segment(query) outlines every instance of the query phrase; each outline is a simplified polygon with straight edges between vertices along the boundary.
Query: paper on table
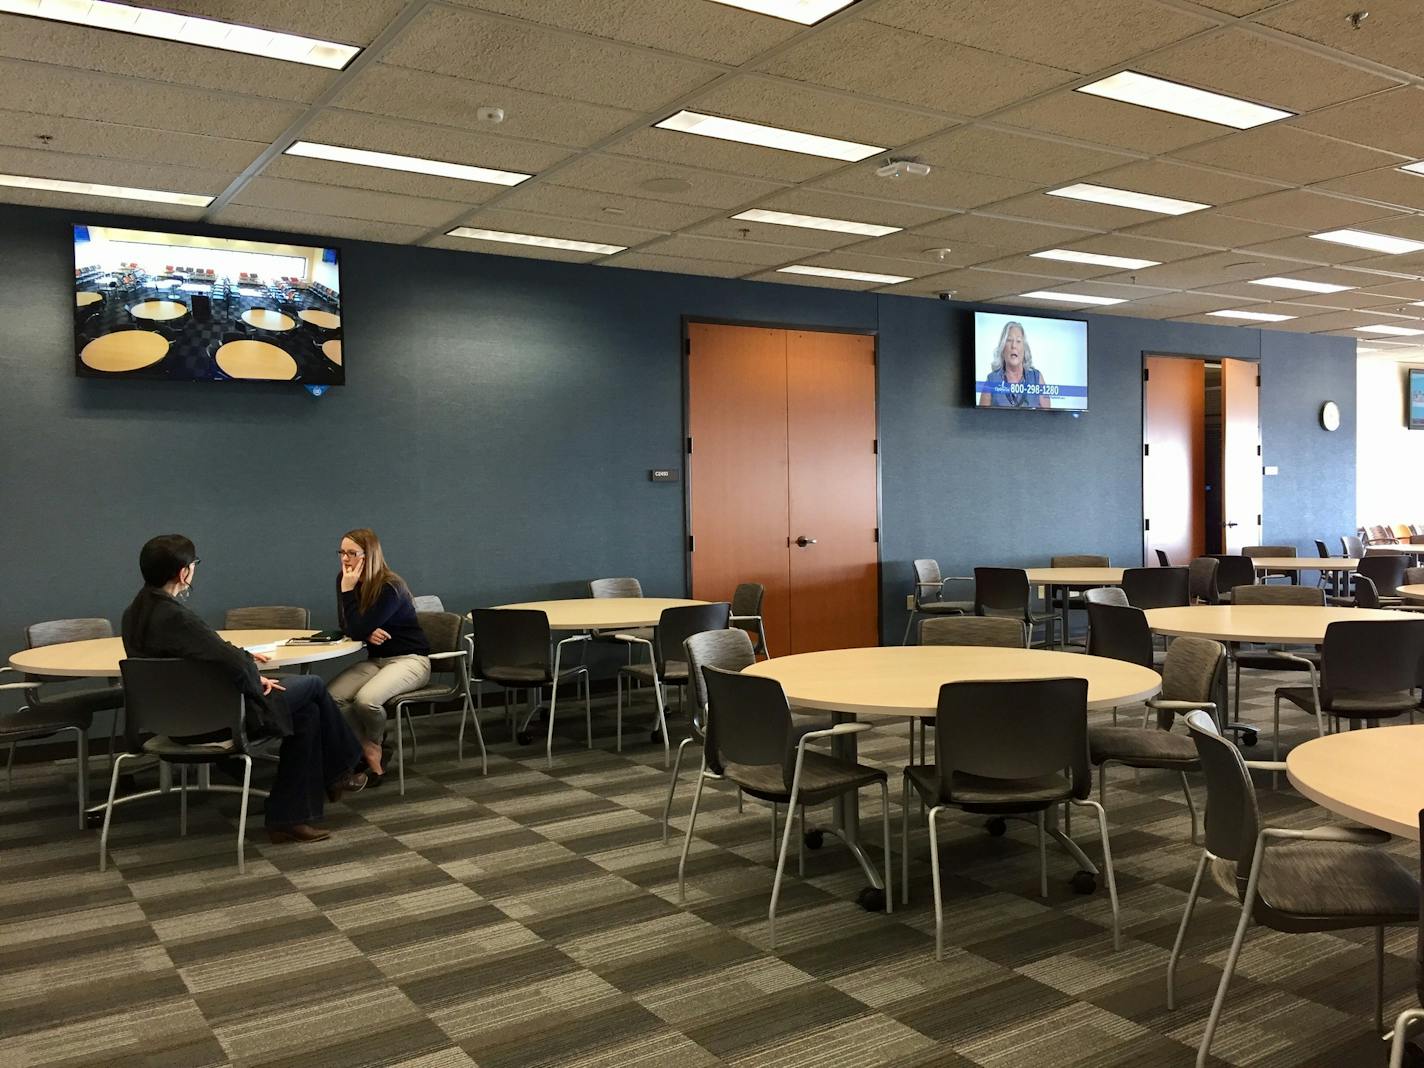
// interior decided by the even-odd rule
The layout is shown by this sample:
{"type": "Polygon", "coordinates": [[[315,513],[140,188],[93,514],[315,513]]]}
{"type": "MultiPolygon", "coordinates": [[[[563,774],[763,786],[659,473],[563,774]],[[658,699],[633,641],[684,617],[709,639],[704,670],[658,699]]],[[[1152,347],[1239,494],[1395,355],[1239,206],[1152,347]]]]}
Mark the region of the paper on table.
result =
{"type": "Polygon", "coordinates": [[[273,642],[242,646],[248,653],[269,653],[274,651],[283,643],[273,642]]]}

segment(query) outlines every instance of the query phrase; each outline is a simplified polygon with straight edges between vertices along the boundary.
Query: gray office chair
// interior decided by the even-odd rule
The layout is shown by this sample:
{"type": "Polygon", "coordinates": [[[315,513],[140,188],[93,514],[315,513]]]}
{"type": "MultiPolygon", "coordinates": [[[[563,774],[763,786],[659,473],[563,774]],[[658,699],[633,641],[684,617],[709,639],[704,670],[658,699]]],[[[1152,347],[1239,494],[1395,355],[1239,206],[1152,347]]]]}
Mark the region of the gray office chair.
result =
{"type": "MultiPolygon", "coordinates": [[[[1241,669],[1269,671],[1305,671],[1302,659],[1285,660],[1272,649],[1253,645],[1233,645],[1230,657],[1234,664],[1233,719],[1240,720],[1241,669]]],[[[1324,590],[1318,587],[1284,586],[1278,584],[1243,587],[1239,589],[1234,603],[1240,605],[1286,605],[1322,607],[1325,603],[1324,590]]],[[[1319,656],[1312,650],[1298,653],[1299,657],[1319,663],[1319,656]]]]}
{"type": "MultiPolygon", "coordinates": [[[[922,623],[920,641],[924,645],[989,647],[1028,649],[1029,645],[1029,630],[1023,622],[1013,618],[985,616],[931,618],[922,623]]],[[[919,717],[911,720],[910,743],[910,763],[915,762],[914,749],[915,727],[917,722],[920,730],[920,761],[924,763],[926,748],[926,730],[934,725],[933,721],[919,717]]]]}
{"type": "MultiPolygon", "coordinates": [[[[1396,553],[1367,553],[1359,560],[1354,576],[1357,583],[1360,578],[1367,578],[1374,584],[1378,600],[1378,606],[1393,607],[1403,602],[1396,588],[1403,583],[1409,561],[1404,555],[1396,553]]],[[[1331,597],[1330,604],[1351,607],[1367,607],[1357,604],[1358,593],[1355,597],[1331,597]]]]}
{"type": "MultiPolygon", "coordinates": [[[[18,743],[49,739],[65,732],[73,732],[76,746],[76,783],[78,802],[78,826],[81,831],[86,827],[86,811],[88,804],[88,731],[92,721],[92,713],[76,711],[68,715],[44,708],[35,709],[23,704],[17,710],[0,714],[0,745],[8,744],[7,786],[13,786],[13,763],[18,743]]],[[[36,688],[33,681],[0,683],[0,693],[30,693],[36,688]]],[[[0,667],[0,674],[14,672],[10,667],[0,667]]]]}
{"type": "MultiPolygon", "coordinates": [[[[109,758],[112,765],[115,752],[115,740],[120,711],[124,708],[124,690],[118,685],[73,689],[70,681],[27,677],[30,684],[25,703],[32,715],[54,723],[82,725],[88,730],[96,713],[110,712],[109,758]]],[[[37,622],[26,627],[27,648],[34,649],[56,644],[114,637],[109,620],[101,618],[71,618],[37,622]]],[[[13,745],[9,757],[13,762],[14,752],[13,745]]],[[[104,681],[115,684],[115,678],[104,681]]]]}
{"type": "Polygon", "coordinates": [[[950,806],[985,815],[1035,815],[1038,827],[1041,896],[1048,896],[1045,812],[1064,801],[1093,809],[1098,818],[1113,917],[1112,930],[1114,950],[1120,946],[1118,902],[1105,814],[1100,804],[1092,800],[1087,738],[1087,681],[1079,677],[1036,680],[945,683],[940,689],[936,716],[937,764],[907,766],[902,777],[902,903],[908,903],[909,801],[911,788],[930,809],[927,817],[936,917],[936,960],[943,957],[943,908],[937,826],[937,818],[950,806]]]}
{"type": "Polygon", "coordinates": [[[1210,715],[1196,711],[1186,717],[1207,784],[1206,842],[1198,863],[1167,969],[1167,1008],[1175,1009],[1175,971],[1208,861],[1223,861],[1235,868],[1229,881],[1241,903],[1241,913],[1197,1055],[1196,1065],[1205,1067],[1249,923],[1285,933],[1324,932],[1374,927],[1377,974],[1376,1034],[1383,1030],[1383,928],[1418,923],[1420,900],[1419,882],[1380,846],[1390,838],[1380,831],[1335,826],[1304,830],[1262,827],[1253,783],[1240,752],[1220,735],[1210,715]]]}
{"type": "Polygon", "coordinates": [[[311,629],[309,608],[293,606],[253,606],[226,610],[223,629],[234,630],[258,630],[267,629],[296,630],[311,629]]]}
{"type": "Polygon", "coordinates": [[[1121,587],[1130,605],[1145,610],[1159,608],[1186,606],[1189,602],[1189,567],[1140,567],[1124,569],[1121,587]]]}
{"type": "Polygon", "coordinates": [[[670,760],[670,747],[666,721],[667,691],[668,686],[687,687],[689,679],[688,665],[685,659],[684,643],[689,636],[707,631],[725,630],[729,627],[730,605],[726,602],[668,608],[662,612],[652,641],[647,642],[650,654],[649,661],[630,664],[620,667],[617,674],[616,725],[616,748],[622,752],[622,734],[623,682],[626,678],[653,685],[657,714],[653,736],[662,735],[666,767],[670,760]]]}
{"type": "Polygon", "coordinates": [[[1233,591],[1239,586],[1251,586],[1256,584],[1256,573],[1254,565],[1249,558],[1243,555],[1213,554],[1212,558],[1218,562],[1217,577],[1219,603],[1227,604],[1232,603],[1233,591]]]}
{"type": "Polygon", "coordinates": [[[1127,596],[1120,587],[1099,587],[1086,590],[1084,594],[1084,600],[1086,604],[1103,604],[1119,606],[1128,606],[1129,602],[1127,596]]]}
{"type": "Polygon", "coordinates": [[[914,563],[916,578],[913,594],[914,606],[911,610],[901,645],[906,645],[917,617],[926,616],[963,615],[973,611],[974,605],[972,601],[946,599],[945,594],[948,584],[956,582],[972,582],[966,577],[943,577],[936,559],[916,559],[914,563]]]}
{"type": "Polygon", "coordinates": [[[445,610],[442,599],[436,595],[412,596],[413,605],[417,613],[429,612],[434,613],[443,613],[445,610]]]}
{"type": "Polygon", "coordinates": [[[814,741],[870,730],[870,724],[848,722],[797,736],[782,687],[776,680],[706,666],[701,673],[708,697],[707,739],[678,869],[679,900],[685,900],[685,867],[704,785],[712,777],[725,778],[753,797],[786,807],[788,815],[779,848],[768,913],[770,948],[775,949],[777,905],[794,823],[790,815],[803,806],[821,804],[869,786],[880,786],[885,870],[885,911],[893,912],[887,774],[881,769],[845,760],[808,747],[814,741]]]}
{"type": "Polygon", "coordinates": [[[748,582],[739,584],[735,589],[731,602],[730,624],[746,632],[753,637],[755,647],[757,652],[770,659],[762,613],[765,589],[761,583],[748,582]]]}
{"type": "Polygon", "coordinates": [[[1053,646],[1055,634],[1062,618],[1056,612],[1036,613],[1031,608],[1031,592],[1026,572],[1022,569],[995,567],[975,567],[974,572],[975,591],[974,612],[980,616],[1005,616],[1022,620],[1032,633],[1034,627],[1043,625],[1045,633],[1045,645],[1053,646]]]}
{"type": "Polygon", "coordinates": [[[479,718],[474,712],[466,647],[461,636],[464,620],[459,614],[444,612],[417,612],[417,619],[430,647],[431,678],[424,686],[398,695],[386,703],[387,712],[394,715],[397,744],[396,758],[401,796],[405,796],[404,741],[403,725],[409,724],[412,740],[412,761],[418,759],[416,736],[409,709],[414,704],[434,705],[458,700],[462,702],[457,754],[457,760],[463,764],[463,744],[467,720],[473,718],[482,764],[482,774],[488,774],[486,750],[479,718]]]}
{"type": "MultiPolygon", "coordinates": [[[[589,580],[589,595],[594,598],[642,598],[643,593],[640,581],[634,577],[615,577],[589,580]]],[[[633,644],[637,642],[647,643],[652,640],[654,628],[644,627],[618,631],[593,631],[594,640],[616,642],[629,645],[627,662],[632,663],[633,644]]]]}
{"type": "MultiPolygon", "coordinates": [[[[1111,566],[1109,556],[1101,554],[1058,554],[1050,557],[1050,566],[1068,568],[1091,568],[1111,566]]],[[[1054,597],[1053,606],[1056,610],[1082,610],[1086,602],[1083,592],[1069,588],[1063,591],[1067,599],[1066,607],[1062,597],[1054,597]]]]}
{"type": "Polygon", "coordinates": [[[1346,558],[1359,559],[1364,556],[1364,548],[1363,539],[1356,535],[1347,535],[1341,537],[1342,550],[1346,558]]]}
{"type": "Polygon", "coordinates": [[[1218,604],[1221,600],[1218,585],[1218,576],[1220,561],[1216,558],[1208,556],[1193,558],[1188,567],[1188,591],[1190,604],[1218,604]]]}
{"type": "MultiPolygon", "coordinates": [[[[1292,545],[1260,545],[1243,547],[1241,554],[1251,559],[1260,558],[1295,558],[1298,554],[1296,547],[1292,545]]],[[[1298,581],[1299,573],[1287,571],[1273,571],[1267,570],[1262,577],[1263,582],[1273,579],[1285,579],[1290,583],[1295,585],[1298,581]]]]}

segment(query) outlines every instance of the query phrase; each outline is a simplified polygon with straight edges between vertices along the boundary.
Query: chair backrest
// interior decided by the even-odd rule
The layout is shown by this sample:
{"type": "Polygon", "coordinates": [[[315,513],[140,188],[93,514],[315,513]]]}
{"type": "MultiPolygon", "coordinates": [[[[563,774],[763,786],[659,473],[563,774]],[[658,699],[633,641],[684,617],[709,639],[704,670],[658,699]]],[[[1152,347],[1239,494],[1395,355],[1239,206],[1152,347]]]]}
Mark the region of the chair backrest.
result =
{"type": "Polygon", "coordinates": [[[46,621],[32,624],[26,628],[27,646],[33,648],[76,641],[113,637],[113,630],[109,620],[98,618],[76,618],[46,621]]]}
{"type": "Polygon", "coordinates": [[[661,613],[655,634],[654,644],[655,660],[660,675],[668,662],[680,660],[684,654],[684,643],[688,637],[705,632],[725,630],[729,627],[730,605],[726,602],[717,602],[709,604],[676,607],[666,609],[661,613]]]}
{"type": "Polygon", "coordinates": [[[1158,561],[1159,566],[1165,567],[1172,566],[1169,556],[1165,551],[1159,548],[1154,550],[1158,561]]]}
{"type": "Polygon", "coordinates": [[[1131,606],[1090,602],[1087,606],[1088,624],[1088,654],[1125,661],[1149,668],[1153,666],[1153,638],[1143,610],[1131,606]]]}
{"type": "Polygon", "coordinates": [[[780,766],[784,788],[789,789],[794,769],[794,735],[790,713],[783,689],[778,680],[706,666],[702,673],[708,701],[705,755],[710,770],[724,774],[730,764],[748,767],[780,766]]]}
{"type": "Polygon", "coordinates": [[[997,614],[1024,617],[1028,612],[1030,592],[1027,574],[1023,569],[996,567],[976,567],[974,571],[975,585],[975,614],[980,616],[997,614]]]}
{"type": "Polygon", "coordinates": [[[1211,716],[1204,711],[1193,711],[1185,719],[1197,750],[1207,787],[1205,847],[1212,855],[1237,864],[1239,873],[1243,874],[1253,855],[1260,824],[1256,793],[1243,759],[1236,746],[1221,736],[1211,716]]]}
{"type": "Polygon", "coordinates": [[[1325,590],[1319,587],[1275,584],[1270,585],[1262,584],[1258,585],[1240,587],[1233,595],[1233,603],[1237,605],[1281,605],[1304,606],[1325,606],[1325,590]]]}
{"type": "Polygon", "coordinates": [[[617,577],[589,580],[590,595],[595,598],[618,598],[639,597],[643,596],[641,585],[637,578],[629,577],[617,577]]]}
{"type": "Polygon", "coordinates": [[[1358,563],[1356,574],[1371,579],[1375,585],[1379,595],[1383,597],[1397,596],[1396,589],[1403,581],[1408,561],[1406,557],[1397,553],[1385,553],[1373,554],[1367,553],[1358,563]]]}
{"type": "Polygon", "coordinates": [[[684,654],[687,658],[689,681],[693,695],[692,718],[694,727],[700,732],[705,732],[705,718],[703,714],[707,704],[706,689],[702,674],[703,668],[714,667],[730,671],[739,671],[755,662],[755,648],[749,635],[741,629],[731,628],[690,635],[684,642],[684,654]]]}
{"type": "Polygon", "coordinates": [[[1358,535],[1347,535],[1341,537],[1342,549],[1346,558],[1358,559],[1364,556],[1364,548],[1363,541],[1358,535]]]}
{"type": "Polygon", "coordinates": [[[148,734],[183,737],[230,731],[240,744],[245,744],[243,728],[244,696],[227,670],[214,663],[178,658],[127,658],[119,661],[125,696],[126,732],[133,736],[148,734]]]}
{"type": "Polygon", "coordinates": [[[1212,555],[1218,561],[1217,582],[1218,589],[1224,592],[1232,592],[1236,587],[1256,584],[1256,574],[1254,565],[1249,558],[1243,555],[1212,555]]]}
{"type": "Polygon", "coordinates": [[[942,582],[942,573],[937,561],[933,559],[915,559],[914,566],[916,576],[917,588],[922,587],[939,586],[942,582]]]}
{"type": "Polygon", "coordinates": [[[1322,669],[1325,686],[1331,698],[1351,693],[1390,694],[1408,691],[1419,685],[1421,663],[1424,659],[1424,618],[1404,618],[1397,620],[1332,622],[1326,629],[1322,650],[1322,669]]]}
{"type": "Polygon", "coordinates": [[[1086,602],[1090,604],[1101,604],[1121,606],[1129,606],[1129,601],[1125,592],[1119,587],[1100,587],[1086,590],[1084,596],[1086,602]]]}
{"type": "Polygon", "coordinates": [[[951,616],[925,619],[920,630],[920,645],[933,645],[1028,648],[1028,628],[1022,620],[1002,617],[951,616]]]}
{"type": "Polygon", "coordinates": [[[1381,607],[1381,603],[1377,587],[1371,579],[1365,576],[1355,576],[1354,581],[1354,594],[1355,608],[1377,609],[1381,607]]]}
{"type": "Polygon", "coordinates": [[[1325,541],[1320,539],[1315,539],[1314,542],[1318,558],[1329,558],[1329,550],[1325,541]]]}
{"type": "Polygon", "coordinates": [[[506,609],[476,608],[471,613],[474,648],[474,675],[483,679],[492,667],[517,667],[550,669],[550,629],[546,612],[533,609],[506,609]]]}
{"type": "Polygon", "coordinates": [[[1110,567],[1109,557],[1105,555],[1089,554],[1067,554],[1051,556],[1050,561],[1050,567],[1110,567]]]}
{"type": "Polygon", "coordinates": [[[1195,558],[1190,562],[1188,569],[1189,578],[1188,583],[1189,599],[1194,603],[1214,604],[1219,600],[1218,577],[1220,561],[1213,557],[1204,556],[1195,558]]]}
{"type": "Polygon", "coordinates": [[[1405,572],[1403,585],[1417,585],[1424,584],[1424,567],[1408,567],[1405,572]]]}
{"type": "Polygon", "coordinates": [[[1184,606],[1189,603],[1189,567],[1141,567],[1126,569],[1123,574],[1122,588],[1132,606],[1144,609],[1184,606]]]}
{"type": "MultiPolygon", "coordinates": [[[[464,621],[462,616],[457,613],[438,611],[417,611],[417,620],[428,642],[431,653],[442,653],[455,651],[463,648],[461,637],[464,621]]],[[[461,656],[431,660],[431,674],[458,674],[465,661],[461,656]]]]}
{"type": "Polygon", "coordinates": [[[252,606],[226,610],[224,621],[224,629],[236,630],[255,629],[306,629],[311,627],[309,609],[297,606],[252,606]]]}
{"type": "Polygon", "coordinates": [[[765,590],[764,584],[752,582],[738,584],[734,591],[731,603],[731,614],[737,616],[761,616],[765,590]]]}
{"type": "Polygon", "coordinates": [[[1074,797],[1087,798],[1091,783],[1087,731],[1087,680],[1082,678],[1056,678],[1039,680],[954,682],[941,685],[936,716],[940,800],[953,801],[953,776],[957,772],[988,779],[1021,780],[1052,776],[1068,768],[1074,797]]]}
{"type": "MultiPolygon", "coordinates": [[[[1223,680],[1227,659],[1226,649],[1222,643],[1213,640],[1193,637],[1179,637],[1170,643],[1162,669],[1162,686],[1160,697],[1164,700],[1215,703],[1223,680]]],[[[1170,717],[1163,726],[1170,726],[1170,717]]]]}
{"type": "Polygon", "coordinates": [[[1265,557],[1270,558],[1293,558],[1298,555],[1296,547],[1285,545],[1259,545],[1257,546],[1245,546],[1242,550],[1242,555],[1251,558],[1265,557]]]}
{"type": "Polygon", "coordinates": [[[426,612],[445,612],[442,599],[436,595],[412,596],[413,607],[417,613],[426,612]]]}

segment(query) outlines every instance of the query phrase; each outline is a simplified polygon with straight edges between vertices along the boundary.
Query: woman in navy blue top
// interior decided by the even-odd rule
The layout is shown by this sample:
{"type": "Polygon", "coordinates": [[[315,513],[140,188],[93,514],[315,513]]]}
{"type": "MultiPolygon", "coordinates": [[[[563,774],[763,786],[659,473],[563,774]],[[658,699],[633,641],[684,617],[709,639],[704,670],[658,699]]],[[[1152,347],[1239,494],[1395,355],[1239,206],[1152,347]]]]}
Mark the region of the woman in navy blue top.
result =
{"type": "Polygon", "coordinates": [[[418,621],[411,594],[404,581],[387,566],[377,534],[367,528],[357,528],[343,536],[339,550],[341,566],[338,585],[338,624],[345,636],[366,643],[369,658],[343,671],[329,684],[329,691],[361,742],[368,768],[377,775],[383,773],[381,744],[386,724],[385,704],[398,695],[423,687],[430,679],[429,645],[418,621]]]}

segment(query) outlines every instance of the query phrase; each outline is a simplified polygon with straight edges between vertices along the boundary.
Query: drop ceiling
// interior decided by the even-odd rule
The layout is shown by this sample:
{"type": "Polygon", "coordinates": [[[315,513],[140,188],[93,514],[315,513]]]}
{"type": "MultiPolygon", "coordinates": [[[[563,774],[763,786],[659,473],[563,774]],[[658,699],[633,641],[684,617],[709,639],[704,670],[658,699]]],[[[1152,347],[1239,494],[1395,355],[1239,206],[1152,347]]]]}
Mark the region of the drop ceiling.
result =
{"type": "Polygon", "coordinates": [[[1222,324],[1208,313],[1226,308],[1294,316],[1266,328],[1353,336],[1376,350],[1405,343],[1363,338],[1357,326],[1424,320],[1424,253],[1395,256],[1311,239],[1310,233],[1347,227],[1424,240],[1424,176],[1397,169],[1424,157],[1424,23],[1415,0],[1379,0],[1354,30],[1351,0],[863,0],[810,27],[704,0],[270,0],[157,0],[144,6],[356,45],[364,51],[342,72],[15,15],[0,15],[0,173],[211,195],[209,208],[143,204],[32,189],[0,188],[0,201],[578,262],[919,296],[1066,308],[1020,297],[1031,289],[1123,299],[1097,313],[1222,324]],[[1073,91],[1126,69],[1296,112],[1283,120],[1245,131],[1073,91]],[[652,128],[683,109],[885,147],[857,164],[652,128]],[[514,188],[282,154],[297,139],[534,174],[514,188]],[[1174,217],[1045,194],[1081,182],[1206,203],[1210,209],[1174,217]],[[901,227],[890,236],[870,237],[732,219],[751,207],[901,227]],[[612,255],[464,240],[447,234],[458,226],[628,246],[612,255]],[[1130,270],[1033,256],[1050,248],[1159,261],[1160,266],[1130,270]],[[892,285],[778,273],[794,263],[907,278],[892,285]],[[1272,275],[1350,286],[1330,295],[1250,285],[1272,275]],[[930,163],[929,176],[886,179],[874,173],[891,155],[930,163]],[[485,106],[504,109],[499,124],[476,117],[485,106]]]}

